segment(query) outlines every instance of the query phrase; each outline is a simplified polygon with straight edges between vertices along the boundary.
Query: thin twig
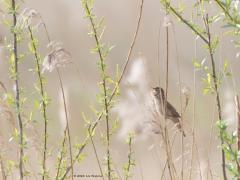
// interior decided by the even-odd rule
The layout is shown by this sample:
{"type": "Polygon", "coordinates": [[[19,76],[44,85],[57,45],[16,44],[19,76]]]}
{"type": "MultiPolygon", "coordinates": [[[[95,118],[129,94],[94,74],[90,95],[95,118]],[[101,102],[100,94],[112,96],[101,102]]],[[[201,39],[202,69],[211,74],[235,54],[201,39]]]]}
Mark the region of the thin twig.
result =
{"type": "Polygon", "coordinates": [[[19,64],[18,51],[18,45],[17,34],[14,29],[15,29],[17,21],[16,4],[15,0],[12,0],[12,4],[13,28],[13,45],[14,61],[15,79],[15,87],[16,89],[15,94],[16,108],[18,120],[20,134],[19,141],[19,150],[20,148],[19,157],[19,166],[20,180],[22,180],[24,176],[24,172],[23,167],[24,166],[23,161],[24,154],[23,133],[23,123],[21,115],[20,100],[20,92],[19,79],[18,62],[19,64]]]}
{"type": "MultiPolygon", "coordinates": [[[[209,22],[207,17],[206,19],[208,20],[204,21],[206,28],[207,38],[186,20],[168,3],[167,4],[169,5],[169,9],[186,25],[192,30],[207,44],[209,51],[212,67],[212,74],[214,82],[214,87],[216,95],[216,98],[218,110],[218,114],[219,120],[222,120],[222,113],[220,99],[218,87],[218,85],[216,73],[215,63],[214,59],[213,54],[214,53],[212,47],[211,36],[209,26],[209,22]]],[[[225,163],[225,153],[222,149],[222,166],[223,176],[224,180],[226,180],[227,179],[225,163]]],[[[221,137],[221,143],[223,143],[223,139],[221,137]]],[[[164,4],[166,5],[166,1],[164,4]]]]}
{"type": "MultiPolygon", "coordinates": [[[[193,83],[194,81],[193,86],[194,86],[193,95],[193,118],[192,133],[192,139],[191,154],[191,162],[189,176],[189,180],[191,180],[192,176],[193,163],[194,153],[194,145],[195,141],[194,143],[195,137],[194,138],[195,134],[195,122],[196,118],[195,117],[196,101],[196,70],[194,66],[193,83]]],[[[195,38],[194,55],[195,60],[197,56],[197,49],[196,45],[197,45],[196,39],[195,38]]]]}
{"type": "Polygon", "coordinates": [[[236,24],[237,22],[236,21],[231,15],[227,9],[225,9],[225,8],[219,0],[214,0],[214,3],[215,1],[217,5],[221,8],[225,15],[226,16],[234,23],[236,24]]]}
{"type": "MultiPolygon", "coordinates": [[[[161,26],[162,26],[161,22],[160,22],[158,30],[157,41],[157,64],[159,68],[161,67],[160,64],[160,44],[161,30],[161,26]]],[[[161,84],[161,77],[160,79],[161,75],[161,71],[162,70],[158,69],[158,75],[157,73],[158,77],[158,85],[160,88],[161,84]]]]}
{"type": "Polygon", "coordinates": [[[103,180],[104,180],[104,176],[100,161],[98,156],[97,152],[93,139],[91,132],[89,130],[89,135],[91,142],[91,143],[93,147],[94,153],[97,160],[98,166],[103,180]]]}
{"type": "Polygon", "coordinates": [[[61,146],[61,150],[60,155],[57,166],[57,171],[55,179],[58,180],[59,178],[61,167],[62,161],[64,157],[64,150],[66,142],[67,136],[66,138],[67,134],[67,128],[65,128],[64,133],[64,135],[61,146]]]}
{"type": "MultiPolygon", "coordinates": [[[[212,67],[212,75],[214,83],[214,88],[216,95],[216,99],[218,111],[218,117],[221,122],[222,120],[222,111],[220,99],[218,87],[218,82],[216,72],[215,62],[214,57],[214,53],[212,47],[212,43],[210,29],[208,17],[208,15],[206,15],[206,17],[204,21],[205,22],[206,30],[208,38],[208,43],[207,43],[209,51],[210,58],[212,67]]],[[[223,176],[224,180],[227,180],[226,169],[225,157],[225,153],[223,149],[222,150],[222,166],[223,176]]],[[[221,136],[221,144],[223,144],[223,139],[221,136]]]]}
{"type": "MultiPolygon", "coordinates": [[[[162,180],[164,178],[165,180],[165,176],[164,176],[167,165],[168,160],[167,158],[164,164],[164,167],[162,171],[162,174],[160,179],[162,180]]],[[[170,149],[172,149],[174,145],[175,138],[177,133],[174,133],[171,144],[170,145],[170,149]]]]}
{"type": "MultiPolygon", "coordinates": [[[[172,25],[172,28],[175,44],[176,57],[177,65],[178,78],[179,90],[180,109],[180,122],[182,131],[181,132],[181,153],[182,157],[181,162],[181,179],[183,180],[184,178],[184,147],[184,135],[185,137],[184,129],[183,116],[184,114],[182,102],[182,89],[181,74],[181,70],[179,58],[178,48],[177,41],[175,33],[176,34],[175,28],[173,23],[172,25]]],[[[187,103],[185,108],[186,109],[187,107],[187,103]]]]}
{"type": "MultiPolygon", "coordinates": [[[[202,176],[200,163],[199,158],[199,154],[197,146],[196,137],[195,138],[196,132],[196,71],[197,71],[195,67],[194,66],[193,79],[193,84],[194,88],[193,93],[193,117],[192,134],[192,138],[191,155],[191,163],[190,167],[189,180],[193,179],[192,178],[193,163],[194,159],[194,147],[195,145],[197,160],[199,168],[200,179],[202,180],[202,176]]],[[[195,37],[194,50],[194,59],[197,59],[197,40],[195,37]]]]}
{"type": "MultiPolygon", "coordinates": [[[[167,157],[167,166],[169,171],[170,179],[176,179],[174,178],[173,165],[174,167],[172,160],[171,150],[169,142],[169,139],[166,120],[167,120],[167,107],[168,89],[168,83],[169,77],[168,79],[169,73],[169,38],[169,30],[167,25],[166,28],[166,63],[166,67],[165,84],[165,99],[160,102],[163,102],[164,104],[164,139],[166,151],[167,157]]],[[[166,15],[168,15],[168,6],[166,6],[166,15]]],[[[159,96],[162,97],[162,95],[159,96]]]]}
{"type": "Polygon", "coordinates": [[[43,180],[45,179],[47,170],[46,166],[47,154],[47,148],[48,130],[48,121],[46,111],[46,105],[47,107],[44,90],[43,79],[41,72],[40,61],[39,56],[37,53],[37,48],[35,44],[32,30],[30,26],[28,26],[29,34],[30,32],[30,37],[33,49],[36,62],[37,68],[38,79],[39,81],[40,87],[40,91],[42,106],[42,110],[44,122],[44,140],[43,155],[42,166],[43,170],[42,179],[43,180]]]}
{"type": "MultiPolygon", "coordinates": [[[[239,153],[240,150],[240,107],[239,98],[237,94],[235,97],[236,110],[237,114],[237,149],[239,153]]],[[[238,173],[240,172],[240,167],[238,163],[237,165],[238,173]]],[[[239,178],[237,179],[239,180],[239,178]]]]}
{"type": "MultiPolygon", "coordinates": [[[[119,86],[127,69],[129,63],[132,55],[133,49],[135,45],[137,37],[140,27],[140,23],[142,18],[143,10],[144,0],[141,0],[140,9],[140,11],[135,32],[134,33],[133,39],[129,49],[127,57],[122,71],[114,89],[112,92],[108,102],[108,104],[110,104],[115,96],[117,92],[119,86]]],[[[102,112],[97,119],[93,125],[92,127],[94,130],[97,125],[99,120],[102,118],[103,112],[102,112]]]]}
{"type": "Polygon", "coordinates": [[[86,12],[88,15],[87,17],[89,18],[93,32],[93,34],[96,44],[97,50],[100,60],[101,71],[103,75],[102,76],[102,85],[104,96],[104,111],[106,123],[107,143],[107,170],[108,180],[111,180],[111,171],[112,173],[111,164],[110,145],[110,132],[109,111],[109,107],[107,91],[107,84],[106,79],[107,77],[105,73],[106,73],[106,70],[104,62],[105,60],[101,47],[100,42],[97,31],[96,25],[95,25],[91,10],[90,9],[86,0],[83,4],[84,4],[86,11],[86,12]]]}
{"type": "Polygon", "coordinates": [[[132,161],[133,161],[132,158],[133,151],[132,146],[132,137],[130,134],[129,137],[130,135],[128,145],[129,149],[128,156],[128,161],[127,165],[126,172],[125,180],[128,180],[130,177],[130,168],[134,165],[132,161]]]}
{"type": "Polygon", "coordinates": [[[7,93],[7,90],[3,82],[0,81],[0,87],[5,91],[3,92],[7,93]]]}
{"type": "Polygon", "coordinates": [[[72,180],[73,180],[74,175],[73,162],[72,147],[71,138],[69,124],[69,120],[67,110],[67,106],[66,101],[65,94],[63,86],[63,84],[62,80],[61,75],[58,68],[56,70],[57,72],[60,85],[62,96],[64,107],[65,116],[66,122],[66,129],[65,133],[66,131],[68,136],[69,150],[70,156],[71,172],[71,176],[72,180]]]}
{"type": "Polygon", "coordinates": [[[168,76],[169,72],[168,74],[169,67],[168,69],[169,63],[169,42],[168,27],[166,27],[166,74],[165,79],[166,77],[165,82],[165,99],[163,103],[164,103],[164,139],[166,148],[167,156],[167,165],[169,172],[171,180],[173,179],[172,171],[171,166],[170,159],[169,155],[170,156],[168,149],[167,136],[167,132],[168,134],[167,129],[166,119],[167,105],[168,89],[168,76]]]}
{"type": "MultiPolygon", "coordinates": [[[[108,103],[109,105],[112,101],[113,97],[115,97],[118,87],[121,82],[126,71],[128,65],[131,58],[132,52],[135,45],[135,44],[139,30],[140,24],[142,17],[143,8],[144,0],[141,0],[140,9],[139,15],[137,23],[136,30],[134,33],[134,36],[131,44],[130,47],[124,66],[119,79],[116,86],[115,87],[109,99],[108,103]]],[[[79,159],[77,158],[79,157],[86,146],[87,141],[88,143],[89,137],[87,137],[84,142],[82,147],[79,149],[75,159],[79,159]]],[[[98,124],[99,120],[102,118],[103,112],[101,112],[97,119],[90,128],[91,128],[91,131],[95,131],[94,130],[98,124]]],[[[72,165],[68,166],[65,173],[64,174],[62,178],[62,180],[65,178],[69,171],[71,167],[71,166],[72,165]]],[[[73,164],[76,162],[74,159],[73,164]]]]}
{"type": "MultiPolygon", "coordinates": [[[[82,146],[80,147],[78,152],[73,161],[73,166],[75,164],[85,148],[88,143],[88,142],[90,138],[91,137],[87,136],[82,144],[82,146]]],[[[66,170],[62,177],[61,176],[61,180],[65,180],[66,177],[70,170],[71,170],[72,166],[70,164],[66,169],[66,170]]]]}
{"type": "MultiPolygon", "coordinates": [[[[62,144],[62,148],[64,148],[65,147],[66,137],[66,132],[68,135],[69,151],[70,159],[71,169],[71,176],[72,180],[73,180],[74,175],[73,162],[72,147],[70,131],[69,124],[69,120],[67,111],[67,107],[65,95],[64,91],[63,84],[60,72],[58,66],[56,69],[60,85],[63,101],[64,106],[64,110],[66,122],[66,127],[64,131],[64,136],[62,144]]],[[[42,22],[47,38],[49,43],[51,43],[51,39],[47,29],[47,27],[42,17],[40,17],[43,23],[42,22]]],[[[56,179],[58,178],[61,164],[63,157],[63,149],[62,149],[60,155],[60,159],[58,164],[57,171],[56,179]]]]}
{"type": "Polygon", "coordinates": [[[160,180],[163,180],[165,173],[164,173],[166,169],[167,165],[167,161],[168,163],[167,159],[166,161],[163,168],[162,173],[160,180]]]}
{"type": "Polygon", "coordinates": [[[206,43],[208,43],[208,42],[207,38],[203,36],[201,32],[200,32],[189,22],[180,15],[180,13],[179,13],[175,10],[176,9],[171,6],[169,6],[169,8],[171,11],[172,12],[186,25],[193,31],[206,43]]]}

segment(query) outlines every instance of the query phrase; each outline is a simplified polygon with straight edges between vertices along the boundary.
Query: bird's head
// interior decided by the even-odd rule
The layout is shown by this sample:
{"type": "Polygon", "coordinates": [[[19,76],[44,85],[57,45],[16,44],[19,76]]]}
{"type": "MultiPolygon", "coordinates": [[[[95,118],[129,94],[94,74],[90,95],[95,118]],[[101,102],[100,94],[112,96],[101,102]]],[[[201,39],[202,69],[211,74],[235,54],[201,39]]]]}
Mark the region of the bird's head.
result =
{"type": "Polygon", "coordinates": [[[156,97],[157,96],[161,94],[163,96],[164,96],[164,92],[163,88],[158,87],[154,87],[153,89],[153,93],[156,97]]]}

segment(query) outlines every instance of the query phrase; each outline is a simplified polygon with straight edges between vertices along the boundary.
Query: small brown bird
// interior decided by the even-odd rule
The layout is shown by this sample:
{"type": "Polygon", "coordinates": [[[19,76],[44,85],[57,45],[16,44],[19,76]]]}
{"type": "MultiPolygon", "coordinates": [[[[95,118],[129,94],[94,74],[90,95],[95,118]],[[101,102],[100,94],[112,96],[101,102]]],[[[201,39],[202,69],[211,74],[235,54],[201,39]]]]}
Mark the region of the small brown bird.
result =
{"type": "MultiPolygon", "coordinates": [[[[172,105],[168,102],[166,102],[166,107],[167,105],[166,112],[166,119],[172,120],[171,121],[175,124],[177,124],[178,129],[183,132],[184,137],[185,135],[185,134],[181,126],[180,118],[181,118],[180,114],[177,111],[173,105],[172,105]]],[[[156,88],[153,88],[153,92],[152,92],[154,97],[156,101],[155,101],[159,109],[160,114],[163,116],[164,116],[165,107],[164,109],[165,103],[165,94],[163,88],[158,87],[154,87],[156,88]]]]}

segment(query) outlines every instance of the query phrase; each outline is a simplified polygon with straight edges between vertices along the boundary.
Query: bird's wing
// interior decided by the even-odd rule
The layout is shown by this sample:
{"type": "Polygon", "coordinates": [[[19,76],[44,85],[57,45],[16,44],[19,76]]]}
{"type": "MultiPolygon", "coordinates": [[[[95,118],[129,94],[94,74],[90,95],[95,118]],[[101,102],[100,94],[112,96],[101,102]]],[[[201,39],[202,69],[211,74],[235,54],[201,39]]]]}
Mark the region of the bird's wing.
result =
{"type": "Polygon", "coordinates": [[[167,103],[167,117],[169,117],[169,119],[176,118],[180,118],[180,115],[174,107],[168,102],[167,103]]]}
{"type": "Polygon", "coordinates": [[[168,119],[172,120],[174,123],[177,123],[177,127],[181,132],[182,130],[184,137],[185,135],[185,133],[183,129],[182,128],[180,121],[180,117],[181,117],[180,115],[174,107],[175,106],[172,106],[168,101],[167,103],[167,115],[168,119]]]}

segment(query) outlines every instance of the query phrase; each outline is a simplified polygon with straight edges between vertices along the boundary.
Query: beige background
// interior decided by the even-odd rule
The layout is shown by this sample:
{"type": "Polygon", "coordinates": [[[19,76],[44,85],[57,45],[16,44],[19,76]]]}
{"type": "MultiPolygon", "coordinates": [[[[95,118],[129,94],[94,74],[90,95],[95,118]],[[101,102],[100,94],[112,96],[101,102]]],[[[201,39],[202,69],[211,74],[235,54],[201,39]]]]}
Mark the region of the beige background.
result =
{"type": "MultiPolygon", "coordinates": [[[[27,0],[23,6],[36,9],[42,16],[48,28],[49,34],[53,40],[62,42],[65,49],[69,51],[75,64],[61,70],[68,100],[68,109],[70,116],[70,125],[74,142],[81,142],[84,138],[85,132],[81,112],[85,112],[90,118],[94,119],[94,115],[90,109],[90,105],[96,105],[95,97],[98,90],[96,83],[99,79],[99,75],[96,69],[97,55],[89,54],[89,49],[94,46],[94,40],[88,36],[88,20],[83,18],[84,14],[80,1],[74,0],[27,0]]],[[[96,1],[94,11],[98,17],[104,16],[106,28],[104,41],[116,46],[111,52],[107,61],[109,73],[113,73],[117,63],[123,66],[134,33],[138,15],[140,1],[134,0],[130,1],[126,0],[117,1],[106,0],[104,1],[96,1]]],[[[150,78],[150,86],[157,86],[159,75],[162,83],[164,79],[165,69],[164,65],[165,49],[165,31],[162,26],[164,14],[158,1],[151,1],[145,0],[141,25],[131,61],[140,55],[145,57],[150,78]],[[160,26],[160,66],[157,65],[158,43],[158,34],[160,26]]],[[[186,125],[189,131],[192,123],[193,89],[193,68],[192,61],[194,56],[195,36],[182,24],[172,17],[174,26],[171,26],[170,37],[170,49],[169,100],[179,109],[180,105],[178,93],[177,55],[180,59],[182,82],[191,89],[191,101],[185,115],[186,125]],[[178,49],[178,55],[176,51],[176,45],[178,49]]],[[[200,163],[204,179],[207,177],[207,160],[209,155],[215,179],[219,179],[221,175],[220,153],[215,125],[213,132],[213,141],[211,149],[208,145],[211,134],[211,121],[215,112],[214,95],[202,95],[202,86],[201,78],[204,72],[198,71],[196,75],[196,140],[198,144],[200,163]]],[[[135,142],[134,147],[136,162],[133,179],[138,180],[142,178],[149,180],[156,180],[160,178],[165,158],[164,151],[160,149],[161,141],[156,137],[135,142]],[[154,148],[148,149],[154,144],[154,148]]],[[[61,123],[63,115],[58,82],[56,72],[46,73],[48,82],[47,87],[48,94],[52,98],[49,113],[49,128],[50,140],[49,147],[53,149],[53,154],[49,159],[48,165],[53,173],[55,168],[56,148],[60,142],[62,132],[61,123]]],[[[225,59],[230,60],[237,87],[239,83],[238,75],[239,69],[239,60],[235,58],[237,52],[230,40],[222,35],[224,30],[218,22],[214,27],[214,33],[218,33],[222,39],[220,46],[215,56],[217,65],[221,66],[225,59]]],[[[221,91],[221,97],[224,110],[224,116],[229,122],[231,127],[235,127],[235,118],[233,102],[234,94],[231,81],[225,79],[221,91]]],[[[127,159],[127,145],[117,136],[112,138],[112,152],[114,165],[122,176],[122,167],[127,159]]],[[[85,150],[86,158],[82,163],[75,166],[76,174],[100,174],[91,144],[85,150]]],[[[28,56],[20,66],[21,77],[21,83],[24,87],[26,94],[33,92],[32,83],[37,78],[27,70],[34,66],[33,57],[28,56]]],[[[6,54],[2,48],[0,63],[0,80],[5,83],[8,89],[12,90],[12,82],[8,77],[8,70],[6,54]]],[[[189,132],[186,139],[185,170],[184,179],[187,179],[190,162],[191,135],[189,132]]],[[[176,159],[176,167],[180,173],[181,159],[177,158],[181,155],[181,139],[177,137],[173,152],[176,159]]],[[[30,158],[36,160],[31,162],[28,168],[33,169],[37,176],[39,162],[35,163],[40,157],[35,152],[35,146],[29,148],[30,158]]],[[[197,59],[201,60],[207,58],[206,63],[210,65],[207,52],[203,49],[201,40],[197,40],[197,59]]],[[[47,40],[41,28],[38,35],[41,41],[41,52],[45,55],[47,40]]],[[[97,149],[102,161],[105,151],[99,138],[96,138],[97,149]]],[[[184,1],[186,5],[185,17],[191,19],[191,5],[193,1],[184,1]]],[[[26,104],[27,113],[31,111],[32,99],[37,97],[36,92],[28,96],[30,104],[26,104]]],[[[195,159],[194,179],[199,179],[197,164],[195,159]]],[[[1,36],[6,36],[6,28],[0,23],[1,36]]],[[[12,152],[7,155],[11,158],[16,154],[12,144],[12,152]]],[[[5,130],[6,138],[10,137],[9,128],[5,130]]],[[[30,140],[34,137],[34,133],[29,130],[30,140]]],[[[36,113],[35,120],[42,121],[36,113]]],[[[213,7],[209,10],[213,13],[217,10],[213,7]]],[[[25,50],[26,46],[22,44],[20,50],[25,50]]],[[[41,139],[38,135],[37,141],[38,147],[41,139]]],[[[36,127],[43,128],[37,122],[36,127]]],[[[104,123],[101,128],[103,132],[104,123]]],[[[4,122],[1,126],[6,126],[4,122]]]]}

